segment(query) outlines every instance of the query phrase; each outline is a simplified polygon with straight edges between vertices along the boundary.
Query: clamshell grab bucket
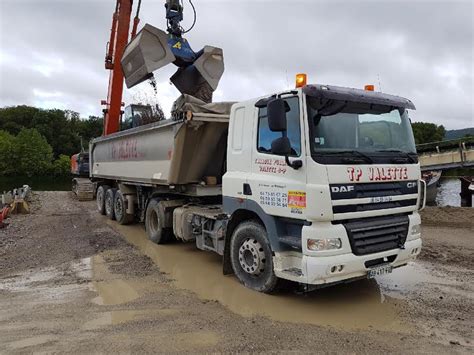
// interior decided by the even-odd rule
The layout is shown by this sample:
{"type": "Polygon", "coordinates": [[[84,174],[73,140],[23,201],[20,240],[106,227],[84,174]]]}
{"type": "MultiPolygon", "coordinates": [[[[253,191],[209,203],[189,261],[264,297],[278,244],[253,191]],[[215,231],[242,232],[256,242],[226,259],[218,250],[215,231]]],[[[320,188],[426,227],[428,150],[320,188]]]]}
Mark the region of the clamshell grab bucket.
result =
{"type": "Polygon", "coordinates": [[[151,77],[154,71],[171,63],[176,59],[168,45],[168,34],[163,31],[147,24],[143,28],[127,46],[122,57],[121,63],[125,78],[126,86],[130,88],[151,77]]]}
{"type": "MultiPolygon", "coordinates": [[[[175,63],[179,62],[168,45],[169,35],[163,31],[148,24],[146,24],[133,40],[127,45],[121,62],[127,87],[130,88],[151,77],[154,71],[171,63],[175,63]]],[[[171,78],[172,82],[182,94],[188,94],[199,98],[206,102],[210,102],[212,98],[212,92],[216,89],[224,71],[224,65],[223,52],[221,48],[206,46],[198,53],[201,53],[194,62],[186,65],[180,65],[177,71],[171,78]]]]}

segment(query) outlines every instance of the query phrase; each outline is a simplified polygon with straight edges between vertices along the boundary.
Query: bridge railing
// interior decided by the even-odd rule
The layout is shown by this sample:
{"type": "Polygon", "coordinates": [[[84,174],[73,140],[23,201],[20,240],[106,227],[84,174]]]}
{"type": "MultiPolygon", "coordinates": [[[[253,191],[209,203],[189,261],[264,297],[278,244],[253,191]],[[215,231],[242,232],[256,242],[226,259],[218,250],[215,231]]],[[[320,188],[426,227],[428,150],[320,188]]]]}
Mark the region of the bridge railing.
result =
{"type": "Polygon", "coordinates": [[[427,144],[418,145],[417,148],[420,163],[422,170],[447,170],[461,168],[466,168],[474,166],[474,137],[469,137],[469,138],[431,143],[427,144]]]}
{"type": "Polygon", "coordinates": [[[474,148],[474,137],[465,137],[460,139],[452,140],[447,140],[443,141],[420,144],[416,146],[418,154],[431,153],[439,153],[443,151],[458,150],[469,150],[474,148]]]}

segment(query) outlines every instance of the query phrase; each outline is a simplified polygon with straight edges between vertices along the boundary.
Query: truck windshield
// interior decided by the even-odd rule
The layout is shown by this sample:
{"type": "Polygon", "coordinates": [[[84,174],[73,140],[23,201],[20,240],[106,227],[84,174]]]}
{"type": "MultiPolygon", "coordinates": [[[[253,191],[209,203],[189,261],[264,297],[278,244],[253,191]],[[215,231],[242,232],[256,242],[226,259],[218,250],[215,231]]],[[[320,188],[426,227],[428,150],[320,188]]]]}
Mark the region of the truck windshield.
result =
{"type": "Polygon", "coordinates": [[[336,102],[323,103],[319,100],[308,97],[308,117],[310,122],[311,142],[312,155],[317,162],[340,164],[346,163],[351,159],[356,163],[393,163],[395,158],[400,162],[417,163],[415,143],[409,118],[405,109],[379,105],[336,102]]]}

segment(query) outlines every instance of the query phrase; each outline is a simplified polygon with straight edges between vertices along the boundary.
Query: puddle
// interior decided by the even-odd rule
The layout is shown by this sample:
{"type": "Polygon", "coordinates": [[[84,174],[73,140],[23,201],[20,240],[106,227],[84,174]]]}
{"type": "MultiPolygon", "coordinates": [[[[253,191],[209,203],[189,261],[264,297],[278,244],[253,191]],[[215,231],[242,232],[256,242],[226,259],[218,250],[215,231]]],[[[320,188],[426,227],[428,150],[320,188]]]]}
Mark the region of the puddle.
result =
{"type": "Polygon", "coordinates": [[[108,281],[98,282],[93,282],[93,287],[100,295],[92,300],[95,303],[99,305],[116,305],[126,303],[134,300],[139,297],[138,292],[134,289],[132,285],[121,279],[108,281]]]}
{"type": "Polygon", "coordinates": [[[447,279],[444,277],[435,276],[428,268],[418,263],[409,262],[406,266],[400,268],[394,269],[392,273],[384,276],[377,277],[377,281],[383,290],[387,289],[391,291],[396,290],[404,292],[416,291],[416,289],[420,287],[421,284],[426,283],[450,286],[459,283],[455,281],[447,279]]]}
{"type": "Polygon", "coordinates": [[[98,293],[98,296],[91,301],[99,305],[116,305],[126,303],[134,300],[139,297],[139,293],[135,286],[133,281],[118,279],[111,279],[112,276],[108,269],[105,261],[101,255],[97,255],[92,257],[90,262],[91,266],[91,274],[93,279],[96,280],[91,283],[91,288],[98,293]]]}
{"type": "MultiPolygon", "coordinates": [[[[462,283],[458,280],[449,278],[449,275],[453,275],[453,272],[443,266],[443,272],[439,271],[440,265],[437,270],[431,270],[432,266],[428,263],[422,264],[418,262],[410,262],[406,266],[396,269],[390,274],[379,277],[377,277],[377,281],[383,293],[398,298],[405,299],[408,294],[413,293],[415,294],[422,289],[445,288],[449,288],[449,293],[456,294],[469,298],[474,299],[471,289],[461,289],[462,283]],[[443,277],[436,275],[436,273],[445,275],[443,277]]],[[[462,271],[458,268],[454,271],[458,274],[462,271]]]]}
{"type": "Polygon", "coordinates": [[[250,290],[241,285],[234,276],[223,276],[221,257],[209,252],[204,252],[196,249],[195,245],[178,243],[169,245],[157,245],[149,241],[142,225],[123,226],[112,224],[124,236],[127,241],[138,248],[141,252],[149,257],[159,266],[160,270],[168,274],[176,287],[194,292],[202,299],[211,300],[216,300],[232,311],[243,316],[264,316],[277,321],[333,326],[348,329],[363,329],[371,327],[389,330],[408,331],[407,326],[402,324],[393,305],[385,302],[379,286],[375,280],[365,280],[323,289],[304,295],[289,294],[267,295],[250,290]]]}

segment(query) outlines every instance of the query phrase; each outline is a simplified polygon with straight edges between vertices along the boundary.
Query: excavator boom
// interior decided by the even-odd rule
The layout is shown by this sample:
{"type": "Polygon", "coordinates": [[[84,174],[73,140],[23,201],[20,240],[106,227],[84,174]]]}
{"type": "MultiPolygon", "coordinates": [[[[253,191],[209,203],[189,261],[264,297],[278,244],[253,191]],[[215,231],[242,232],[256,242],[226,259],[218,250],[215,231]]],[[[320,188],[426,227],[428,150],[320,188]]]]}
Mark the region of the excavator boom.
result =
{"type": "Polygon", "coordinates": [[[115,11],[113,15],[112,25],[108,51],[105,60],[105,67],[110,71],[108,91],[108,96],[106,101],[101,103],[105,104],[104,113],[104,135],[108,135],[118,131],[121,113],[124,75],[119,62],[122,56],[129,39],[129,30],[133,4],[133,0],[117,0],[115,11]]]}

